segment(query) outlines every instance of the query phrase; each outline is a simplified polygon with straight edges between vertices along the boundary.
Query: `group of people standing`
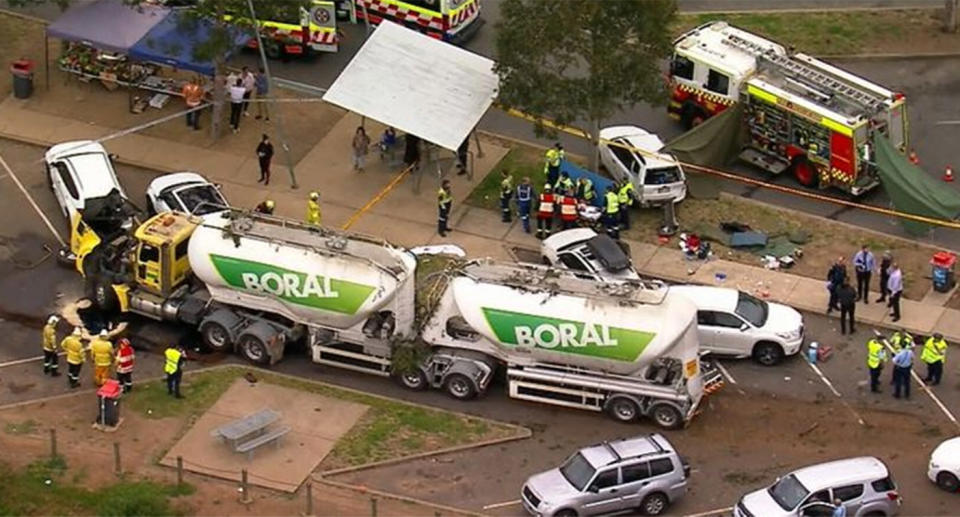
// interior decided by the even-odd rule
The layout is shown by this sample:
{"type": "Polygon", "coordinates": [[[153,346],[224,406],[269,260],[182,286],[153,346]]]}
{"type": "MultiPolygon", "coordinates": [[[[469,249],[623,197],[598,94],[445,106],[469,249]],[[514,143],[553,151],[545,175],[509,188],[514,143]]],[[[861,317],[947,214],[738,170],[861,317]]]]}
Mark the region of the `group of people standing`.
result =
{"type": "MultiPolygon", "coordinates": [[[[916,343],[913,336],[904,329],[894,332],[885,347],[878,336],[867,341],[867,364],[870,375],[870,390],[876,393],[880,392],[879,382],[883,367],[888,361],[888,346],[893,366],[891,381],[894,387],[893,397],[910,399],[910,379],[915,356],[916,343]]],[[[948,344],[942,334],[937,332],[927,338],[920,353],[920,361],[926,365],[926,375],[922,382],[934,386],[939,385],[942,379],[948,344]]]]}
{"type": "MultiPolygon", "coordinates": [[[[241,118],[249,115],[249,106],[251,101],[265,99],[269,91],[269,83],[263,69],[259,69],[257,73],[251,72],[248,67],[243,67],[240,73],[232,72],[226,76],[224,86],[230,101],[230,125],[234,134],[238,133],[241,118]]],[[[207,91],[200,75],[182,86],[181,93],[188,111],[186,115],[186,125],[194,130],[200,130],[199,124],[203,101],[207,91]]],[[[256,102],[256,119],[270,120],[269,109],[266,102],[256,102]]]]}
{"type": "Polygon", "coordinates": [[[900,304],[903,288],[903,273],[889,251],[884,252],[878,267],[874,256],[867,245],[863,245],[853,258],[856,283],[856,289],[851,285],[847,270],[845,257],[839,257],[830,268],[827,275],[827,287],[829,294],[827,314],[835,310],[840,311],[841,321],[841,334],[846,334],[848,327],[851,334],[855,332],[855,310],[857,301],[868,305],[871,279],[874,272],[879,272],[879,286],[880,296],[875,302],[886,303],[891,312],[891,320],[895,322],[901,318],[900,304]]]}

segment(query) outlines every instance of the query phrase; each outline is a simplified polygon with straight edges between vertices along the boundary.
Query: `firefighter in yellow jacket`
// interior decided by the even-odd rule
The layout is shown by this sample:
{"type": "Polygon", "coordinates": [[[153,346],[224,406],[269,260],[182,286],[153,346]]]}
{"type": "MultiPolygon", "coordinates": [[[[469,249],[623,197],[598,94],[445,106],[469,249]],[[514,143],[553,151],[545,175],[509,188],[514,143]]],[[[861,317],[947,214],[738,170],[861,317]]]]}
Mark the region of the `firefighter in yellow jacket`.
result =
{"type": "Polygon", "coordinates": [[[319,192],[314,191],[309,194],[307,209],[307,214],[306,223],[319,226],[321,223],[321,211],[319,203],[319,192]]]}
{"type": "Polygon", "coordinates": [[[91,353],[94,363],[94,384],[98,387],[102,386],[110,377],[110,369],[113,364],[115,355],[113,346],[108,338],[108,334],[106,330],[102,330],[97,338],[91,341],[90,348],[91,353]]]}
{"type": "Polygon", "coordinates": [[[76,388],[80,386],[79,376],[83,364],[87,355],[82,342],[82,332],[80,327],[75,327],[71,335],[66,336],[61,343],[61,347],[66,353],[66,359],[68,366],[68,383],[71,388],[76,388]]]}
{"type": "Polygon", "coordinates": [[[51,315],[43,329],[43,346],[44,368],[44,374],[49,374],[55,377],[60,375],[58,369],[58,343],[56,339],[56,328],[60,318],[56,315],[51,315]]]}

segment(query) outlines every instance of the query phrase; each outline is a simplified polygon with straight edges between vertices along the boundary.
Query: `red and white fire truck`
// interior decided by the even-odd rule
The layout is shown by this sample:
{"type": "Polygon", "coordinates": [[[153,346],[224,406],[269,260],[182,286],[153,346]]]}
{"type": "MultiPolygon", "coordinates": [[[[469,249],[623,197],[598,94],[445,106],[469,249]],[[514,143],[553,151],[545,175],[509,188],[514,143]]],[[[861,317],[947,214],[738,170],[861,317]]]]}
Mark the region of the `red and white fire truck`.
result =
{"type": "Polygon", "coordinates": [[[781,45],[722,22],[712,22],[686,33],[675,40],[670,72],[671,94],[669,113],[689,128],[738,102],[743,103],[748,142],[739,158],[776,174],[788,171],[804,186],[835,187],[857,196],[879,185],[870,141],[876,132],[883,134],[902,152],[906,152],[908,127],[905,97],[827,63],[804,54],[789,52],[781,45]]]}

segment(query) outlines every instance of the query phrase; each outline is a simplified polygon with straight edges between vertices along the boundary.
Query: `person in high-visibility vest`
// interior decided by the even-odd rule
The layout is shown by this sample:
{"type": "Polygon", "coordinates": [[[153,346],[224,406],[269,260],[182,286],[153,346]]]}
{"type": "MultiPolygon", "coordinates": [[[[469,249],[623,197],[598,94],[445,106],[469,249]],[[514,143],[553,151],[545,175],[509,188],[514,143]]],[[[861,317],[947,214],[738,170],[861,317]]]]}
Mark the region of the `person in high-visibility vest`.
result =
{"type": "Polygon", "coordinates": [[[877,338],[871,338],[867,343],[867,364],[870,374],[870,386],[871,392],[879,392],[879,380],[883,365],[886,360],[886,350],[877,338]]]}
{"type": "MultiPolygon", "coordinates": [[[[894,332],[888,341],[892,350],[892,354],[895,355],[905,348],[913,348],[915,345],[913,336],[907,331],[902,329],[894,332]]],[[[892,377],[891,384],[895,382],[892,377]]]]}
{"type": "Polygon", "coordinates": [[[116,357],[116,368],[118,380],[122,384],[124,392],[131,392],[133,385],[132,380],[132,376],[134,365],[135,352],[128,339],[122,337],[118,342],[118,349],[116,357]]]}
{"type": "Polygon", "coordinates": [[[185,359],[185,350],[180,346],[170,346],[165,350],[164,355],[165,360],[164,367],[164,372],[166,376],[168,395],[174,396],[179,399],[183,397],[180,392],[180,387],[182,375],[183,363],[185,359]]]}
{"type": "Polygon", "coordinates": [[[947,349],[947,343],[943,338],[942,334],[938,332],[927,339],[923,347],[921,354],[921,359],[927,366],[927,373],[924,382],[928,384],[938,385],[942,378],[943,367],[945,362],[947,349]]]}
{"type": "Polygon", "coordinates": [[[561,224],[564,230],[570,229],[575,227],[578,219],[577,202],[571,190],[565,190],[559,199],[561,224]]]}
{"type": "Polygon", "coordinates": [[[635,193],[633,183],[628,179],[624,179],[619,185],[617,195],[618,193],[619,213],[620,225],[622,230],[628,230],[630,226],[629,221],[629,210],[633,203],[635,197],[635,193]]]}
{"type": "Polygon", "coordinates": [[[573,195],[576,186],[569,176],[567,172],[561,172],[560,176],[556,183],[553,186],[554,192],[560,195],[573,195]]]}
{"type": "Polygon", "coordinates": [[[268,215],[272,215],[274,211],[275,205],[274,201],[270,199],[266,199],[257,205],[254,210],[255,212],[264,214],[268,215]]]}
{"type": "Polygon", "coordinates": [[[321,223],[321,211],[319,203],[320,194],[316,191],[312,191],[309,195],[307,207],[307,212],[306,223],[319,226],[321,223]]]}
{"type": "Polygon", "coordinates": [[[445,237],[450,230],[448,224],[449,216],[452,206],[453,199],[449,180],[443,180],[441,186],[438,190],[438,233],[441,237],[445,237]]]}
{"type": "Polygon", "coordinates": [[[547,177],[547,183],[553,187],[559,178],[561,160],[563,159],[562,152],[563,154],[562,148],[558,142],[554,147],[547,150],[545,154],[545,162],[544,171],[547,177]]]}
{"type": "Polygon", "coordinates": [[[503,223],[511,223],[511,213],[510,202],[513,196],[514,191],[513,182],[513,178],[509,171],[505,169],[501,172],[500,193],[499,197],[501,212],[501,219],[503,223]]]}
{"type": "Polygon", "coordinates": [[[584,176],[578,179],[577,186],[577,192],[576,194],[577,198],[588,204],[593,204],[593,201],[596,196],[596,192],[592,181],[584,176]]]}
{"type": "Polygon", "coordinates": [[[604,216],[604,222],[608,235],[612,238],[619,240],[619,228],[620,216],[619,197],[613,185],[609,185],[605,195],[604,216]]]}
{"type": "Polygon", "coordinates": [[[547,182],[544,186],[539,198],[537,221],[537,238],[542,239],[550,236],[551,233],[555,207],[555,197],[552,191],[551,185],[547,182]]]}
{"type": "Polygon", "coordinates": [[[110,377],[110,369],[114,361],[114,349],[108,338],[108,331],[102,330],[96,339],[91,341],[90,346],[90,350],[94,363],[94,384],[98,387],[102,386],[110,377]]]}
{"type": "Polygon", "coordinates": [[[58,343],[56,339],[56,328],[60,318],[56,315],[51,315],[48,319],[43,329],[42,334],[43,339],[42,343],[44,362],[44,374],[49,374],[52,376],[59,376],[58,366],[58,343]]]}
{"type": "Polygon", "coordinates": [[[516,197],[519,215],[524,232],[529,234],[531,232],[530,225],[530,215],[532,199],[534,194],[532,185],[529,177],[524,177],[521,182],[517,187],[516,192],[516,197]]]}
{"type": "Polygon", "coordinates": [[[68,365],[68,385],[72,388],[76,388],[80,386],[80,374],[82,366],[86,358],[86,352],[81,339],[82,335],[82,331],[80,327],[75,327],[71,335],[66,336],[61,342],[61,347],[66,353],[66,361],[68,365]]]}

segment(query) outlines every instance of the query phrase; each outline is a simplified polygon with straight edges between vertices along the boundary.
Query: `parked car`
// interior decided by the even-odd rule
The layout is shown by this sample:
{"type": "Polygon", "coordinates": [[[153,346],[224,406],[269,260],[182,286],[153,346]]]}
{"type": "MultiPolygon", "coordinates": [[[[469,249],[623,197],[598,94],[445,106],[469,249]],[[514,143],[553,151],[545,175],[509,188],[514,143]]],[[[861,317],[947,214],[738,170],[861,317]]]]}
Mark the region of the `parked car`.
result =
{"type": "Polygon", "coordinates": [[[702,350],[715,354],[739,357],[751,357],[763,366],[777,365],[785,356],[794,355],[801,349],[804,339],[803,317],[797,310],[784,305],[765,301],[735,289],[706,286],[684,285],[670,288],[684,294],[698,307],[698,328],[702,350]]]}
{"type": "Polygon", "coordinates": [[[628,249],[625,244],[618,242],[604,234],[599,234],[590,228],[575,228],[556,233],[541,242],[541,253],[544,263],[576,271],[579,276],[602,281],[639,280],[639,276],[632,266],[628,249]]]}
{"type": "Polygon", "coordinates": [[[689,467],[665,437],[659,433],[597,444],[582,449],[571,456],[559,467],[531,476],[521,488],[522,505],[530,514],[546,517],[568,517],[607,514],[621,511],[638,509],[649,515],[659,515],[686,493],[689,467]]]}
{"type": "Polygon", "coordinates": [[[800,517],[831,516],[836,507],[833,502],[838,499],[842,502],[849,517],[891,517],[899,513],[902,500],[886,465],[876,457],[859,457],[828,462],[805,467],[779,478],[769,487],[747,494],[741,498],[734,508],[734,517],[800,517]]]}
{"type": "Polygon", "coordinates": [[[615,126],[602,129],[600,135],[599,154],[603,165],[615,180],[627,179],[632,182],[641,206],[651,206],[660,205],[669,200],[676,203],[684,200],[687,192],[684,172],[679,162],[670,154],[661,153],[664,143],[658,136],[636,126],[615,126]],[[608,142],[625,145],[630,148],[612,145],[608,142]]]}
{"type": "Polygon", "coordinates": [[[146,194],[147,207],[151,214],[167,211],[177,211],[201,216],[222,211],[230,206],[217,186],[196,172],[178,172],[157,177],[149,184],[146,194]]]}
{"type": "Polygon", "coordinates": [[[57,200],[65,217],[69,220],[73,211],[82,211],[91,201],[106,198],[112,193],[125,199],[126,195],[117,178],[111,157],[102,145],[93,141],[73,141],[55,145],[46,151],[44,158],[48,184],[57,200]]]}
{"type": "Polygon", "coordinates": [[[957,493],[960,489],[960,437],[956,437],[943,442],[932,452],[928,470],[928,478],[945,491],[957,493]]]}

